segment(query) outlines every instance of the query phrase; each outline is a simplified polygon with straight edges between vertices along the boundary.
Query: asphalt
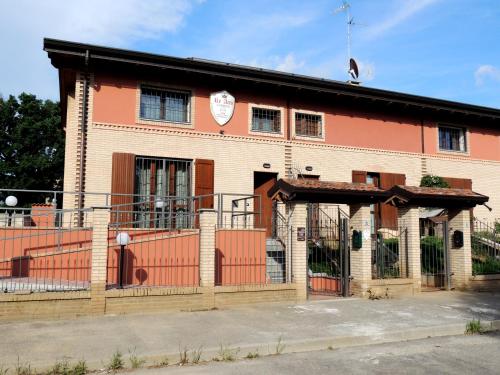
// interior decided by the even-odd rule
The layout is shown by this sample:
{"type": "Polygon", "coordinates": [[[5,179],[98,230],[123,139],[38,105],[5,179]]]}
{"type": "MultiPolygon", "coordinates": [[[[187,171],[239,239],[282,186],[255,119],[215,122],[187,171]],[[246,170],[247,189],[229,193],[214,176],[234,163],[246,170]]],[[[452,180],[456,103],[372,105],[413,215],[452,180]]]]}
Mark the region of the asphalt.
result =
{"type": "Polygon", "coordinates": [[[426,375],[431,374],[468,374],[495,375],[499,373],[500,363],[499,353],[500,333],[486,335],[442,337],[410,341],[403,344],[399,342],[312,352],[287,354],[276,356],[259,357],[255,359],[230,362],[212,362],[196,365],[179,366],[175,365],[162,368],[135,370],[132,375],[181,375],[185,374],[198,375],[206,374],[231,375],[266,375],[285,374],[289,375],[320,374],[418,374],[426,375]]]}
{"type": "Polygon", "coordinates": [[[153,365],[167,357],[170,363],[179,362],[179,349],[186,349],[191,357],[193,349],[202,348],[201,360],[210,360],[220,356],[220,348],[237,353],[236,357],[244,357],[250,352],[257,352],[261,355],[275,354],[277,347],[283,353],[323,350],[328,347],[337,348],[463,334],[466,323],[473,319],[480,319],[487,328],[494,322],[496,328],[500,328],[500,294],[482,293],[434,292],[406,298],[374,300],[350,298],[317,301],[295,304],[278,303],[247,306],[213,311],[91,317],[54,321],[0,322],[0,366],[12,368],[19,362],[40,370],[51,367],[56,361],[66,360],[72,362],[84,359],[91,369],[100,369],[106,366],[114,352],[121,351],[127,361],[130,352],[146,360],[146,365],[153,365]]]}

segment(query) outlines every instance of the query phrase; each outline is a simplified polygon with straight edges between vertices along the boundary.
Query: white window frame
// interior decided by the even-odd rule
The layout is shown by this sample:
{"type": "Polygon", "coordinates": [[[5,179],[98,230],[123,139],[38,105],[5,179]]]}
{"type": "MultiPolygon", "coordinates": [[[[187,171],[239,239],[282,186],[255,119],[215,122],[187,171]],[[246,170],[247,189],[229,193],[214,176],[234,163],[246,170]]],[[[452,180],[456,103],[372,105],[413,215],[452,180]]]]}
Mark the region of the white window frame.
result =
{"type": "Polygon", "coordinates": [[[248,105],[248,128],[249,134],[263,136],[284,138],[284,117],[285,111],[283,107],[269,105],[250,103],[248,105]],[[274,132],[255,130],[252,129],[253,109],[263,109],[279,111],[280,115],[280,132],[274,132]]]}
{"type": "Polygon", "coordinates": [[[314,111],[295,108],[292,108],[291,112],[292,128],[292,137],[295,139],[306,140],[321,141],[325,141],[325,116],[324,112],[320,112],[314,111]],[[296,135],[296,113],[315,115],[321,117],[321,136],[316,136],[296,135]]]}
{"type": "Polygon", "coordinates": [[[194,90],[183,86],[175,86],[152,82],[142,82],[137,84],[136,107],[136,121],[138,124],[151,125],[156,125],[174,127],[185,129],[194,129],[194,114],[195,116],[194,90]],[[146,88],[179,93],[186,94],[188,95],[187,113],[188,121],[186,122],[180,122],[165,120],[150,119],[141,117],[141,97],[143,88],[146,88]]]}
{"type": "Polygon", "coordinates": [[[469,129],[464,126],[448,125],[450,124],[438,123],[437,126],[437,149],[439,153],[448,153],[453,154],[470,155],[470,144],[469,140],[470,136],[469,129]],[[459,130],[463,132],[463,137],[464,139],[460,141],[460,150],[442,149],[440,139],[440,128],[459,130]]]}

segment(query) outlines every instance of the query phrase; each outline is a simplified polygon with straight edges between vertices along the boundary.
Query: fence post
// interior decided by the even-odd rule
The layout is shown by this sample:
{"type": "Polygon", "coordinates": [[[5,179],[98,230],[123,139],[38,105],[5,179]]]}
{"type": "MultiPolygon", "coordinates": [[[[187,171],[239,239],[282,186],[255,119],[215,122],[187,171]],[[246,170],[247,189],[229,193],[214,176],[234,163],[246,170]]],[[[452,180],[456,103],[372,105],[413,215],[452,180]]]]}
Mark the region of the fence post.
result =
{"type": "Polygon", "coordinates": [[[398,222],[400,227],[406,227],[406,241],[400,241],[400,253],[403,253],[406,258],[408,274],[405,276],[413,280],[414,292],[420,292],[421,288],[421,281],[422,277],[421,264],[420,235],[419,212],[419,208],[415,206],[411,206],[407,207],[402,207],[398,208],[398,222]]]}
{"type": "Polygon", "coordinates": [[[370,204],[352,204],[349,206],[350,210],[350,222],[352,229],[360,232],[362,237],[361,248],[352,248],[350,253],[351,261],[352,293],[365,296],[369,288],[372,277],[372,248],[371,227],[370,204]]]}
{"type": "MultiPolygon", "coordinates": [[[[292,275],[292,282],[296,284],[297,296],[297,301],[302,301],[307,299],[307,276],[308,264],[307,237],[307,203],[303,202],[292,202],[287,204],[292,215],[290,216],[292,229],[290,234],[292,237],[290,241],[291,246],[291,261],[292,265],[291,269],[292,275]]],[[[288,253],[290,249],[286,249],[288,253]]]]}
{"type": "Polygon", "coordinates": [[[200,251],[199,262],[200,286],[204,288],[204,297],[208,308],[212,308],[215,304],[215,234],[218,217],[217,216],[217,211],[212,209],[202,209],[199,211],[200,217],[200,251]]]}
{"type": "Polygon", "coordinates": [[[448,216],[449,222],[449,227],[448,242],[450,246],[448,247],[451,272],[451,287],[458,289],[466,289],[472,276],[472,264],[471,255],[472,257],[471,244],[470,213],[469,209],[460,209],[458,210],[449,210],[448,216]],[[453,234],[457,231],[462,232],[463,240],[461,246],[453,241],[453,234]]]}
{"type": "Polygon", "coordinates": [[[91,283],[90,294],[91,298],[90,305],[91,314],[104,314],[105,310],[105,296],[107,269],[108,245],[108,227],[110,219],[110,211],[109,207],[94,207],[93,212],[92,252],[91,267],[91,283]]]}

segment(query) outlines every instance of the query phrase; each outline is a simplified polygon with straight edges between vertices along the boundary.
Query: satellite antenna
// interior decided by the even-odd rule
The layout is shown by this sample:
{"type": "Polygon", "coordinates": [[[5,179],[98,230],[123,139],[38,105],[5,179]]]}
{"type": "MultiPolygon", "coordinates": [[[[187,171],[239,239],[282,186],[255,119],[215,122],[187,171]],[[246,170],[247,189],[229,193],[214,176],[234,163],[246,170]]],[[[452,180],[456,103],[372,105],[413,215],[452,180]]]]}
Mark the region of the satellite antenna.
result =
{"type": "Polygon", "coordinates": [[[351,56],[351,27],[355,25],[355,23],[350,11],[351,6],[348,2],[344,0],[341,6],[334,11],[334,15],[342,12],[346,12],[347,22],[347,60],[348,70],[347,72],[349,76],[349,82],[359,84],[357,80],[359,76],[359,71],[358,66],[355,60],[351,56]],[[355,82],[351,81],[351,76],[354,81],[355,82]]]}

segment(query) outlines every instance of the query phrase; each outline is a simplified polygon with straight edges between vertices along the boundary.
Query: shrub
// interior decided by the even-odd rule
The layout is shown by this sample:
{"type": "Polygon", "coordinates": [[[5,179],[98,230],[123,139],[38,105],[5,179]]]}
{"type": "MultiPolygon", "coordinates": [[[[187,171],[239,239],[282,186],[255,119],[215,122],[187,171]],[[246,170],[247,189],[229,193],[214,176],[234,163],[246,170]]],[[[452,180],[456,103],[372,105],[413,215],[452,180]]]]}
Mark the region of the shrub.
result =
{"type": "Polygon", "coordinates": [[[123,357],[121,352],[117,350],[112,356],[110,361],[107,366],[107,370],[110,371],[116,371],[121,369],[125,366],[124,365],[123,357]]]}
{"type": "Polygon", "coordinates": [[[421,178],[420,186],[423,187],[428,187],[445,188],[449,188],[450,186],[449,185],[442,177],[433,175],[426,175],[421,178]]]}

